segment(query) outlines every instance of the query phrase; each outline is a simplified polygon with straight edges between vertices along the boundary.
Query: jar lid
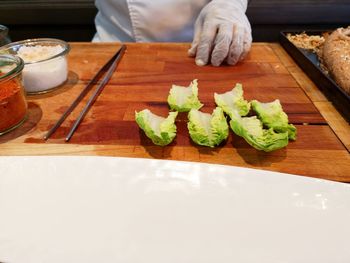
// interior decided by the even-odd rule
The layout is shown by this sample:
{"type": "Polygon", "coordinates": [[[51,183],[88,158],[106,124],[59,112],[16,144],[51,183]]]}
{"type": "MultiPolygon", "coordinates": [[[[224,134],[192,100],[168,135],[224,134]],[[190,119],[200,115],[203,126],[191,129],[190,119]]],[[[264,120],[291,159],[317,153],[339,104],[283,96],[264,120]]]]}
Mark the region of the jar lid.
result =
{"type": "Polygon", "coordinates": [[[19,57],[11,55],[0,55],[0,81],[3,81],[11,79],[17,76],[23,70],[24,64],[23,60],[19,57]]]}

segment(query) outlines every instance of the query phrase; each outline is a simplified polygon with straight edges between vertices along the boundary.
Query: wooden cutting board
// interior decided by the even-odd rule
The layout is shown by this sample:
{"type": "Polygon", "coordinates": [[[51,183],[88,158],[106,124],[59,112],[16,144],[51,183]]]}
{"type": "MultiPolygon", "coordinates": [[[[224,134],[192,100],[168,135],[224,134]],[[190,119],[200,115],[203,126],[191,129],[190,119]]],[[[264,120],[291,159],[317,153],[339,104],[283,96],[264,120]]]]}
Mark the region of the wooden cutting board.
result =
{"type": "Polygon", "coordinates": [[[23,126],[0,138],[0,155],[100,155],[167,159],[225,164],[271,170],[346,182],[350,182],[350,157],[349,153],[295,79],[282,62],[272,45],[261,43],[254,44],[250,53],[244,61],[235,66],[214,67],[210,66],[200,67],[196,66],[193,59],[187,56],[188,44],[128,44],[126,52],[115,73],[69,143],[65,143],[64,138],[85,103],[83,102],[47,142],[42,139],[47,130],[52,126],[96,72],[114,53],[121,46],[117,44],[72,43],[69,58],[69,78],[67,83],[50,93],[28,97],[29,103],[28,119],[23,126]],[[197,146],[191,142],[186,126],[187,116],[183,113],[179,114],[177,121],[178,132],[175,141],[167,147],[155,146],[139,129],[134,120],[134,112],[147,108],[160,115],[167,116],[169,110],[166,102],[169,90],[172,84],[187,86],[194,79],[198,79],[199,87],[199,99],[206,105],[201,109],[206,112],[211,112],[215,106],[213,96],[214,92],[220,93],[231,90],[237,82],[243,84],[246,100],[256,99],[263,102],[268,102],[278,98],[289,117],[290,122],[296,125],[298,130],[298,137],[296,141],[289,144],[287,148],[270,153],[260,152],[251,147],[241,138],[231,132],[228,141],[221,146],[213,149],[197,146]]]}

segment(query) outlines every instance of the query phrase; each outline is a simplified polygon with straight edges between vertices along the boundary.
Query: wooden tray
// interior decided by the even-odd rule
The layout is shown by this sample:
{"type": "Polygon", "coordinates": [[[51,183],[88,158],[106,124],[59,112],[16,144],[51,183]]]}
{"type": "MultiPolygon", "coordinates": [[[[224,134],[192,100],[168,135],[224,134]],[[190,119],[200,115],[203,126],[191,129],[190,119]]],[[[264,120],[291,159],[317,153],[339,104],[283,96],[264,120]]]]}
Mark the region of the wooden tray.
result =
{"type": "Polygon", "coordinates": [[[317,86],[334,105],[347,121],[350,122],[350,96],[345,93],[330,76],[324,73],[320,66],[320,62],[316,54],[308,50],[302,49],[297,47],[291,42],[287,39],[287,34],[299,34],[304,32],[309,35],[322,35],[325,31],[280,31],[280,43],[289,54],[297,63],[317,86]]]}

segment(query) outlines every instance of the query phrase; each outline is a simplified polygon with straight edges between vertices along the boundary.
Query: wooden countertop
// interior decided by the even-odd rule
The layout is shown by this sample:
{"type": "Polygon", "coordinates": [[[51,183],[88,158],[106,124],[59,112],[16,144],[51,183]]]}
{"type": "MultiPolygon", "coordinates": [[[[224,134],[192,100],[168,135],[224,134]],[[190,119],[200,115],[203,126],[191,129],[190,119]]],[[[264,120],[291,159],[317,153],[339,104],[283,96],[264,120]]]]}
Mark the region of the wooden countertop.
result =
{"type": "Polygon", "coordinates": [[[196,67],[192,58],[187,57],[188,44],[127,44],[128,48],[116,72],[68,144],[64,142],[64,137],[83,106],[89,95],[48,141],[42,139],[47,130],[51,127],[94,74],[111,56],[119,48],[119,44],[72,43],[69,58],[69,79],[64,85],[53,91],[46,94],[28,97],[29,105],[28,119],[20,128],[0,137],[0,155],[98,155],[168,159],[223,164],[270,170],[346,182],[350,182],[350,127],[317,88],[278,44],[255,43],[246,60],[235,66],[211,67],[196,67]],[[199,98],[205,104],[203,111],[209,112],[215,107],[213,93],[231,90],[237,81],[243,84],[246,99],[255,99],[266,102],[279,98],[291,122],[298,127],[298,138],[286,148],[270,153],[266,153],[255,150],[242,139],[231,132],[228,140],[223,146],[211,149],[194,145],[190,140],[186,126],[186,114],[179,114],[177,121],[178,133],[174,142],[165,148],[153,145],[138,128],[134,120],[134,112],[147,108],[166,117],[168,110],[166,99],[172,84],[187,85],[195,78],[199,81],[199,98]]]}

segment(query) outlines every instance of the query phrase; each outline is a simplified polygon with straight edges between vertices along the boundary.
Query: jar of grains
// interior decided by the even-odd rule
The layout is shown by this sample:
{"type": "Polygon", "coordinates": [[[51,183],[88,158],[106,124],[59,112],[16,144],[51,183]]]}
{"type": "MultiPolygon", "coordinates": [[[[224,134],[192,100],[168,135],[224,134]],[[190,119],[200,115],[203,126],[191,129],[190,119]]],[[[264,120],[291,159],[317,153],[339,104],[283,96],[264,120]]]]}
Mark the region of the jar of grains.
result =
{"type": "Polygon", "coordinates": [[[45,93],[54,89],[62,85],[68,79],[68,71],[67,54],[69,53],[70,47],[68,43],[58,39],[41,38],[37,39],[29,39],[11,43],[0,48],[0,53],[19,56],[24,61],[23,78],[23,82],[24,88],[27,94],[32,94],[45,93]]]}
{"type": "Polygon", "coordinates": [[[10,55],[0,55],[0,136],[8,132],[17,127],[25,121],[27,110],[27,103],[25,97],[24,90],[22,84],[22,71],[24,66],[24,62],[21,58],[10,55]]]}

